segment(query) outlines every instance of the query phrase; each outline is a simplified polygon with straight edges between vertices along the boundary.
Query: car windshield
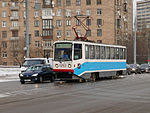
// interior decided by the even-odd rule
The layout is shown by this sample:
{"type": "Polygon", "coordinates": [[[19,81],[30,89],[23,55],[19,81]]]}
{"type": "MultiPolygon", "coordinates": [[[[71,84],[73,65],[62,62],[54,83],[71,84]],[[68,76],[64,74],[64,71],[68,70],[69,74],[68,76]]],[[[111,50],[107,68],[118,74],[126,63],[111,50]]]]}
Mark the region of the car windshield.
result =
{"type": "Polygon", "coordinates": [[[46,62],[43,60],[25,60],[25,63],[24,61],[23,66],[29,66],[39,64],[44,64],[46,62]]]}
{"type": "Polygon", "coordinates": [[[42,70],[42,66],[32,66],[28,67],[26,71],[35,71],[40,70],[38,71],[42,70]]]}
{"type": "Polygon", "coordinates": [[[150,65],[146,64],[141,64],[141,67],[148,67],[150,65]]]}
{"type": "Polygon", "coordinates": [[[72,44],[70,43],[56,43],[55,46],[54,60],[57,61],[61,61],[59,60],[64,61],[71,61],[72,59],[72,44]]]}

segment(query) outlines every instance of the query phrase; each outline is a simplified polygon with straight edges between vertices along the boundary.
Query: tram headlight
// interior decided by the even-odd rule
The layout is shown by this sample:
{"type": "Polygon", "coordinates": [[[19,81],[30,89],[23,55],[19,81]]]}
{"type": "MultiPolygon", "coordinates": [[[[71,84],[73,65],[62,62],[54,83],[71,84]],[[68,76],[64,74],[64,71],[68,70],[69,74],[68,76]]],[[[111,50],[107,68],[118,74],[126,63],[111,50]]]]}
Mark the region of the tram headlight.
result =
{"type": "Polygon", "coordinates": [[[68,67],[71,68],[71,64],[68,64],[68,67]]]}
{"type": "Polygon", "coordinates": [[[58,68],[58,64],[55,64],[55,67],[58,68]]]}

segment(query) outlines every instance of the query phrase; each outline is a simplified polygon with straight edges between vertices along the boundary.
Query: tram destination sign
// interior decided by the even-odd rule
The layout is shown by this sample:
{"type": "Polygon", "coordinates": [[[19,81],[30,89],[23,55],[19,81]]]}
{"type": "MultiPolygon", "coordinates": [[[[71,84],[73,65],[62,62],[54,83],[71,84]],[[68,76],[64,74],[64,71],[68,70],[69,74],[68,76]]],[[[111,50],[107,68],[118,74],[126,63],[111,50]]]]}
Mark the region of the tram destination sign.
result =
{"type": "Polygon", "coordinates": [[[60,44],[56,44],[56,48],[72,48],[72,44],[64,43],[66,44],[62,43],[58,43],[60,44]]]}

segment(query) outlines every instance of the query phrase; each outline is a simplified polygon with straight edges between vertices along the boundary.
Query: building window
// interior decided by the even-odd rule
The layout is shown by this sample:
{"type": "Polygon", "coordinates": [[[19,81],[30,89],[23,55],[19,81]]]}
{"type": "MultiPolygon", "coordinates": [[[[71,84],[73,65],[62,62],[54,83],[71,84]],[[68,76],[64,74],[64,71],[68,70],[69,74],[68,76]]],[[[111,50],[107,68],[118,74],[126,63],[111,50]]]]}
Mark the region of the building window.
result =
{"type": "Polygon", "coordinates": [[[67,26],[71,26],[71,20],[66,20],[66,24],[67,26]]]}
{"type": "Polygon", "coordinates": [[[46,30],[43,30],[42,35],[43,36],[52,36],[53,31],[50,29],[46,30]]]}
{"type": "Polygon", "coordinates": [[[61,20],[56,20],[56,23],[57,27],[61,27],[61,20]]]}
{"type": "Polygon", "coordinates": [[[49,20],[43,20],[43,29],[51,29],[52,27],[52,20],[48,19],[49,20]]]}
{"type": "Polygon", "coordinates": [[[100,5],[101,4],[101,0],[97,0],[97,5],[100,5]]]}
{"type": "Polygon", "coordinates": [[[2,27],[6,27],[6,21],[2,21],[2,27]]]}
{"type": "Polygon", "coordinates": [[[18,57],[18,52],[13,52],[13,57],[18,57]]]}
{"type": "Polygon", "coordinates": [[[3,48],[7,48],[7,43],[8,42],[4,41],[2,43],[3,48]]]}
{"type": "Polygon", "coordinates": [[[102,25],[102,19],[97,19],[97,25],[100,26],[102,25]]]}
{"type": "Polygon", "coordinates": [[[61,16],[61,9],[57,9],[57,16],[61,16]]]}
{"type": "Polygon", "coordinates": [[[52,43],[51,45],[51,41],[45,41],[45,46],[46,48],[51,47],[52,43]]]}
{"type": "Polygon", "coordinates": [[[81,2],[81,0],[76,0],[76,6],[80,6],[81,2]]]}
{"type": "Polygon", "coordinates": [[[81,36],[81,31],[79,30],[77,30],[77,33],[80,38],[81,36]]]}
{"type": "Polygon", "coordinates": [[[39,20],[35,20],[37,21],[34,21],[34,25],[35,27],[39,27],[39,20]]]}
{"type": "Polygon", "coordinates": [[[35,4],[39,2],[39,0],[34,0],[34,2],[35,4]]]}
{"type": "Polygon", "coordinates": [[[3,8],[6,7],[6,1],[2,1],[2,6],[3,8]]]}
{"type": "Polygon", "coordinates": [[[35,37],[39,37],[39,30],[35,30],[35,37]]]}
{"type": "Polygon", "coordinates": [[[102,40],[97,40],[97,43],[102,43],[102,40]]]}
{"type": "Polygon", "coordinates": [[[76,15],[81,15],[81,10],[79,9],[76,10],[76,15]]]}
{"type": "Polygon", "coordinates": [[[80,26],[80,19],[77,19],[76,21],[76,25],[79,26],[80,26]]]}
{"type": "Polygon", "coordinates": [[[66,36],[69,37],[71,37],[71,30],[67,30],[66,32],[66,36]]]}
{"type": "Polygon", "coordinates": [[[86,25],[89,26],[91,25],[91,19],[87,19],[86,21],[86,25]]]}
{"type": "Polygon", "coordinates": [[[3,65],[7,66],[7,62],[3,62],[3,65]]]}
{"type": "Polygon", "coordinates": [[[36,54],[37,57],[40,56],[40,53],[37,49],[36,54]]]}
{"type": "Polygon", "coordinates": [[[18,66],[19,65],[18,62],[14,62],[13,64],[14,66],[18,66]]]}
{"type": "Polygon", "coordinates": [[[2,31],[2,38],[7,38],[7,31],[2,31]]]}
{"type": "Polygon", "coordinates": [[[38,17],[39,16],[39,12],[37,11],[34,12],[34,17],[38,17]]]}
{"type": "Polygon", "coordinates": [[[14,17],[18,17],[18,11],[12,11],[12,16],[14,17]]]}
{"type": "Polygon", "coordinates": [[[69,9],[66,10],[66,15],[67,17],[71,17],[71,10],[69,9]]]}
{"type": "Polygon", "coordinates": [[[44,0],[44,5],[50,5],[50,0],[44,0]]]}
{"type": "Polygon", "coordinates": [[[91,10],[89,9],[86,10],[86,15],[89,16],[91,15],[91,10]]]}
{"type": "Polygon", "coordinates": [[[12,2],[12,7],[17,7],[18,6],[18,2],[16,1],[14,2],[12,2]]]}
{"type": "Polygon", "coordinates": [[[18,21],[12,21],[12,27],[18,27],[18,21]]]}
{"type": "Polygon", "coordinates": [[[12,31],[12,37],[18,37],[18,32],[19,31],[16,30],[12,31]]]}
{"type": "Polygon", "coordinates": [[[3,52],[3,58],[7,58],[7,52],[3,52]]]}
{"type": "Polygon", "coordinates": [[[71,0],[66,0],[66,6],[71,6],[71,0]]]}
{"type": "Polygon", "coordinates": [[[6,16],[6,11],[2,11],[2,17],[5,18],[6,16]]]}
{"type": "Polygon", "coordinates": [[[39,41],[35,41],[35,47],[39,47],[40,43],[39,45],[39,41]]]}
{"type": "Polygon", "coordinates": [[[57,30],[57,36],[58,38],[61,37],[61,30],[57,30]]]}
{"type": "Polygon", "coordinates": [[[121,19],[117,19],[117,27],[120,28],[121,28],[121,19]]]}
{"type": "Polygon", "coordinates": [[[102,10],[101,9],[97,9],[97,15],[101,15],[102,14],[102,10]]]}
{"type": "Polygon", "coordinates": [[[61,6],[61,0],[57,0],[57,6],[61,6]]]}
{"type": "Polygon", "coordinates": [[[91,36],[91,30],[87,30],[87,35],[88,37],[91,36]]]}
{"type": "Polygon", "coordinates": [[[86,0],[86,5],[91,5],[91,0],[86,0]]]}
{"type": "Polygon", "coordinates": [[[97,36],[102,36],[102,29],[97,29],[97,36]]]}

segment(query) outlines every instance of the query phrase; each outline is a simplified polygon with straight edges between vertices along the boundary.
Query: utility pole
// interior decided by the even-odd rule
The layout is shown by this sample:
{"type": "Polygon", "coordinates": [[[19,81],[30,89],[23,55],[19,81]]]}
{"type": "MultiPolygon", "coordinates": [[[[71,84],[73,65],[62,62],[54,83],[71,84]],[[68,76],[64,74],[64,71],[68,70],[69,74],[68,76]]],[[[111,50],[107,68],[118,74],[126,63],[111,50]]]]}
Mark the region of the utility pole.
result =
{"type": "Polygon", "coordinates": [[[63,0],[63,38],[65,41],[65,0],[63,0]]]}
{"type": "Polygon", "coordinates": [[[28,12],[29,14],[28,9],[28,0],[25,1],[26,11],[26,39],[25,37],[26,43],[26,58],[29,58],[29,32],[28,19],[28,12]]]}
{"type": "MultiPolygon", "coordinates": [[[[136,18],[136,7],[133,11],[133,13],[135,16],[133,20],[134,20],[134,64],[136,64],[136,33],[137,29],[137,25],[136,21],[137,23],[136,18]]],[[[135,0],[134,3],[132,4],[135,5],[137,4],[134,4],[135,3],[137,2],[135,0]]],[[[132,6],[134,7],[136,6],[134,6],[132,6]]]]}

